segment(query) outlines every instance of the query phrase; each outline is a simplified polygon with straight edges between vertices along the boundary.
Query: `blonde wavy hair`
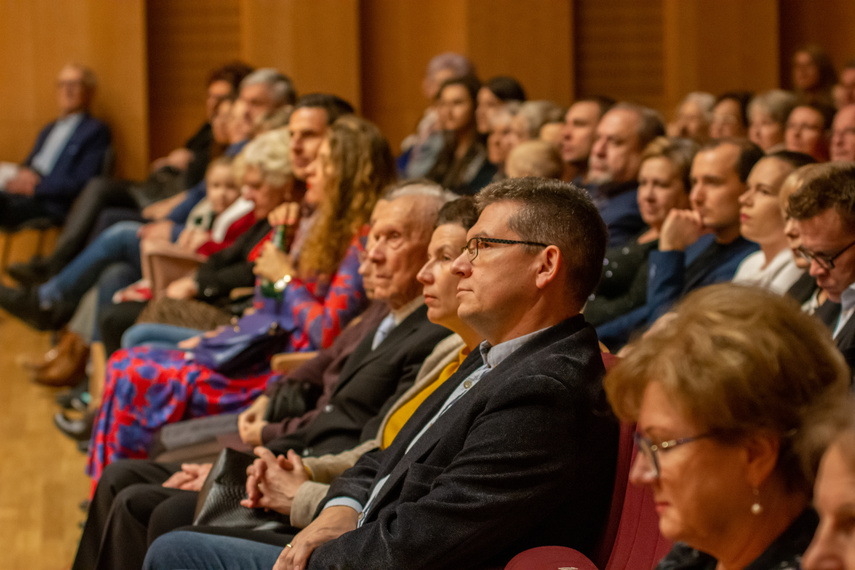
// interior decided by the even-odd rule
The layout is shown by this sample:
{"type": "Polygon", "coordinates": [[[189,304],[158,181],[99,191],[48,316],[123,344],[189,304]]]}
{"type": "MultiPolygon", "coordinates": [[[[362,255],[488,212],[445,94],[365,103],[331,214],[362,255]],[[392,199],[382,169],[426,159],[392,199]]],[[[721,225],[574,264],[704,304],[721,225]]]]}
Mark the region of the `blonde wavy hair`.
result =
{"type": "Polygon", "coordinates": [[[318,218],[311,228],[298,262],[299,272],[303,275],[329,275],[335,272],[339,264],[344,257],[352,239],[368,221],[374,206],[385,188],[396,180],[396,170],[389,143],[373,123],[353,115],[345,115],[336,120],[328,130],[328,137],[333,174],[327,183],[319,209],[318,218]]]}
{"type": "Polygon", "coordinates": [[[802,312],[795,301],[758,288],[727,284],[718,284],[698,290],[685,297],[669,320],[660,323],[631,345],[626,356],[610,371],[605,380],[606,393],[615,412],[623,421],[637,421],[645,388],[651,382],[658,382],[675,405],[703,431],[712,433],[720,441],[732,443],[759,432],[776,434],[781,439],[776,472],[791,491],[811,492],[820,457],[829,442],[828,417],[841,417],[841,407],[847,398],[850,376],[849,369],[827,330],[820,321],[802,312]]]}

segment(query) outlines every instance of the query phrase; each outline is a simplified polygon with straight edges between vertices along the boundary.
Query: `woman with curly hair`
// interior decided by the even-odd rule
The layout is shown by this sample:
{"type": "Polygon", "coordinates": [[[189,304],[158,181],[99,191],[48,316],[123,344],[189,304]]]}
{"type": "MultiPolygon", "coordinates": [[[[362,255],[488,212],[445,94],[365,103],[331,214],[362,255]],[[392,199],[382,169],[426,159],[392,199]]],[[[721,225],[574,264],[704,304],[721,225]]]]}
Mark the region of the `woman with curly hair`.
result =
{"type": "MultiPolygon", "coordinates": [[[[119,350],[109,359],[102,406],[92,435],[87,472],[96,482],[104,466],[116,459],[145,457],[154,432],[164,425],[186,419],[242,410],[263,391],[272,375],[268,357],[274,352],[312,350],[328,346],[343,327],[364,308],[366,299],[357,270],[370,212],[384,187],[394,179],[394,162],[387,142],[373,123],[348,115],[335,121],[309,173],[306,201],[320,204],[302,244],[295,244],[299,255],[294,260],[267,242],[259,247],[255,270],[272,289],[272,296],[262,296],[257,286],[254,309],[234,326],[190,339],[177,350],[142,347],[119,350]],[[259,358],[256,340],[273,335],[278,341],[266,344],[259,358]],[[239,355],[223,361],[225,352],[239,355]],[[241,364],[241,353],[245,358],[250,364],[241,364]]],[[[293,217],[281,207],[270,214],[274,225],[293,217]]],[[[255,166],[247,159],[247,176],[251,177],[255,166]]]]}

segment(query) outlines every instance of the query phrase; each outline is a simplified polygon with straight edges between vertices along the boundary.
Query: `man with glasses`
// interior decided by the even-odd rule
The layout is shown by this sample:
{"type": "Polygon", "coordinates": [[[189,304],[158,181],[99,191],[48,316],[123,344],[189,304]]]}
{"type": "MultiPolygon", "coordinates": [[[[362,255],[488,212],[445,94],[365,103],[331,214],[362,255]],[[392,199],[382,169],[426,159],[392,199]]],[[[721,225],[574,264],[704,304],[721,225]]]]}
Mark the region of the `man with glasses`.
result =
{"type": "Polygon", "coordinates": [[[802,243],[798,253],[811,261],[809,272],[816,280],[818,285],[827,295],[832,305],[821,307],[818,312],[823,314],[823,319],[832,329],[834,338],[851,368],[855,362],[855,321],[851,318],[855,310],[855,163],[830,163],[816,167],[816,175],[805,183],[800,189],[789,197],[789,214],[797,223],[802,243]]]}
{"type": "Polygon", "coordinates": [[[60,223],[64,220],[73,201],[88,180],[101,172],[110,142],[110,131],[105,124],[89,115],[88,111],[96,86],[96,77],[90,69],[79,64],[68,64],[61,70],[56,82],[59,117],[41,131],[33,149],[22,164],[0,163],[0,227],[13,227],[28,219],[49,217],[60,223]]]}
{"type": "Polygon", "coordinates": [[[502,181],[485,188],[476,198],[481,214],[468,233],[469,242],[451,268],[461,277],[457,289],[458,317],[487,340],[462,363],[458,371],[424,401],[387,449],[369,452],[332,484],[321,514],[283,549],[249,542],[205,540],[205,560],[180,559],[181,568],[204,568],[221,553],[241,548],[241,561],[258,567],[293,568],[441,568],[503,566],[518,552],[541,545],[567,545],[590,555],[606,521],[614,475],[618,427],[603,399],[603,366],[596,335],[578,312],[599,279],[607,238],[605,224],[585,192],[560,181],[527,178],[502,181]]]}

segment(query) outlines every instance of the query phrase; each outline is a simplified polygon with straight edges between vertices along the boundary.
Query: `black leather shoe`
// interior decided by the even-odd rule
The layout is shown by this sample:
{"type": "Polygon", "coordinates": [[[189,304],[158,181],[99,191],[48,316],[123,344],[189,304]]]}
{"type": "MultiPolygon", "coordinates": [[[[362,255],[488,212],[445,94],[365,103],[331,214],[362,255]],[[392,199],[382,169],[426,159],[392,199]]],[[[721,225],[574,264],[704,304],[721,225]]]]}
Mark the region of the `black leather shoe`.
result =
{"type": "Polygon", "coordinates": [[[63,434],[76,441],[88,441],[90,438],[95,418],[94,414],[86,414],[80,419],[70,419],[63,412],[59,412],[54,415],[53,421],[55,425],[63,434]]]}
{"type": "Polygon", "coordinates": [[[88,440],[78,441],[76,442],[78,450],[85,455],[88,455],[89,447],[89,440],[87,439],[88,440]]]}
{"type": "Polygon", "coordinates": [[[73,313],[73,309],[66,306],[62,303],[57,303],[48,309],[41,308],[38,297],[38,289],[34,287],[11,288],[0,285],[0,306],[8,312],[34,328],[44,331],[61,329],[70,319],[73,313]]]}
{"type": "Polygon", "coordinates": [[[56,396],[56,403],[64,409],[73,410],[80,412],[84,412],[88,409],[88,405],[90,398],[88,391],[88,378],[69,390],[56,396]]]}
{"type": "Polygon", "coordinates": [[[49,263],[45,259],[35,258],[27,263],[16,263],[12,264],[7,268],[6,273],[22,285],[37,285],[46,282],[50,277],[49,263]]]}

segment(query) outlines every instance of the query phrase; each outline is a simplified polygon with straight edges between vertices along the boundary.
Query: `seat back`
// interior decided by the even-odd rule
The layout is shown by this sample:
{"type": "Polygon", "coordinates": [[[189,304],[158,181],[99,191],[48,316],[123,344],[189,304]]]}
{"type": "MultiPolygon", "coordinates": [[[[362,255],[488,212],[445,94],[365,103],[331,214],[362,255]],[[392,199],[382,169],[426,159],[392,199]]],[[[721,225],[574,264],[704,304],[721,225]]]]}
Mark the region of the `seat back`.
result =
{"type": "Polygon", "coordinates": [[[605,527],[593,553],[593,559],[598,568],[605,568],[613,551],[618,532],[627,491],[629,472],[632,463],[634,449],[633,434],[635,430],[635,424],[621,423],[619,432],[618,449],[613,490],[608,517],[605,527]]]}
{"type": "Polygon", "coordinates": [[[504,570],[598,570],[597,566],[583,554],[571,548],[559,546],[544,546],[526,550],[509,561],[504,570]]]}
{"type": "MultiPolygon", "coordinates": [[[[607,565],[599,567],[609,570],[623,570],[627,568],[652,569],[670,549],[673,544],[661,536],[659,529],[659,520],[655,509],[652,492],[648,487],[639,487],[630,483],[626,487],[617,535],[607,565]]],[[[633,458],[638,451],[634,449],[633,458]]]]}

